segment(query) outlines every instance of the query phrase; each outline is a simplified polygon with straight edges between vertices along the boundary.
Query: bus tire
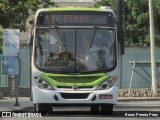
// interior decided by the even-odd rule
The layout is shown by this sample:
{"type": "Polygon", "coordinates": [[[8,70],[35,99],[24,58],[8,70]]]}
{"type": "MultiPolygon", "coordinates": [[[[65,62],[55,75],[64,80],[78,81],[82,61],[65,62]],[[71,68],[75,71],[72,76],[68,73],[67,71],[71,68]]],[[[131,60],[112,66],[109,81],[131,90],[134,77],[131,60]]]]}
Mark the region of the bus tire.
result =
{"type": "Polygon", "coordinates": [[[91,112],[93,114],[98,114],[99,112],[99,105],[91,105],[90,113],[91,112]]]}
{"type": "Polygon", "coordinates": [[[111,115],[113,114],[113,105],[111,104],[102,104],[101,107],[101,112],[102,114],[111,115]]]}
{"type": "Polygon", "coordinates": [[[51,113],[52,113],[52,105],[48,104],[38,103],[39,104],[35,104],[35,106],[34,111],[37,112],[44,114],[51,113]]]}

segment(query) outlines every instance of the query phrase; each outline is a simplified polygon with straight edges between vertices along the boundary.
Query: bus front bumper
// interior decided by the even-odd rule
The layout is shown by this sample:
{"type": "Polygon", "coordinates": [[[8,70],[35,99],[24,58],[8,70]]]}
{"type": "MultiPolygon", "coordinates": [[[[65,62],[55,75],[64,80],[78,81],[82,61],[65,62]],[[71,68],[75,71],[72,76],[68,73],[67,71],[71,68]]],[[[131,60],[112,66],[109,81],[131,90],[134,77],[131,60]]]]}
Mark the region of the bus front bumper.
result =
{"type": "Polygon", "coordinates": [[[33,102],[34,104],[41,103],[47,103],[60,105],[61,104],[66,104],[70,105],[75,104],[83,105],[94,104],[116,104],[117,102],[117,96],[118,86],[113,86],[109,89],[105,90],[101,90],[87,91],[80,91],[76,90],[68,91],[63,91],[47,90],[41,89],[37,86],[32,86],[33,98],[33,102]]]}

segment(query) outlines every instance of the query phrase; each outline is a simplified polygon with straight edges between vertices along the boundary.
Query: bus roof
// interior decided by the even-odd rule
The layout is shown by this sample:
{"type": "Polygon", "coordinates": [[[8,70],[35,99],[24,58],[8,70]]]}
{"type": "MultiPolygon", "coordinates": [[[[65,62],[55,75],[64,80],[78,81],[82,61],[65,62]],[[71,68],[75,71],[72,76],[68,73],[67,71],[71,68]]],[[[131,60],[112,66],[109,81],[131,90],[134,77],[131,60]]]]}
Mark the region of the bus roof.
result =
{"type": "Polygon", "coordinates": [[[73,7],[59,8],[46,8],[38,9],[37,12],[38,13],[45,11],[108,11],[114,13],[114,12],[110,7],[106,6],[103,6],[99,8],[87,8],[77,7],[73,7]]]}
{"type": "Polygon", "coordinates": [[[67,8],[48,8],[49,11],[102,11],[98,8],[87,8],[73,7],[69,7],[67,8]]]}

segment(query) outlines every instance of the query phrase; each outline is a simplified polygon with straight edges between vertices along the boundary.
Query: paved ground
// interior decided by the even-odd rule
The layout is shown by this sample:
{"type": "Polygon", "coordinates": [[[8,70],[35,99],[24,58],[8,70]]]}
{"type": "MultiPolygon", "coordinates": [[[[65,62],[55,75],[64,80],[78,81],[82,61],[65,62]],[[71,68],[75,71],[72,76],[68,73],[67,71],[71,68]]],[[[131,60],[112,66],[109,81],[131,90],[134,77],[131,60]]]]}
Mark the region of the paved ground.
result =
{"type": "Polygon", "coordinates": [[[9,111],[22,110],[23,111],[24,110],[25,111],[30,110],[30,109],[33,105],[32,100],[31,102],[29,97],[20,97],[18,101],[19,101],[19,105],[21,106],[15,106],[16,100],[15,102],[15,98],[10,98],[6,97],[1,99],[0,100],[0,111],[9,111]]]}
{"type": "MultiPolygon", "coordinates": [[[[126,118],[125,115],[125,114],[130,115],[137,113],[137,114],[146,113],[146,114],[153,113],[158,115],[158,119],[160,118],[160,99],[158,98],[119,98],[118,100],[118,104],[114,106],[114,114],[111,116],[107,117],[107,120],[109,119],[113,120],[120,117],[116,117],[118,116],[122,113],[124,117],[123,117],[119,120],[126,118]],[[138,111],[140,112],[137,112],[138,111]]],[[[94,120],[104,119],[106,116],[99,115],[93,115],[89,113],[90,108],[88,107],[84,108],[80,107],[72,107],[68,108],[63,107],[59,108],[55,108],[53,114],[42,116],[46,118],[49,117],[49,118],[53,117],[58,120],[64,119],[67,120],[67,119],[70,120],[70,118],[75,118],[75,116],[77,120],[77,117],[85,118],[87,117],[94,118],[94,120]]],[[[19,101],[20,106],[14,106],[15,102],[15,99],[13,98],[6,98],[0,99],[0,111],[19,111],[23,112],[29,111],[27,112],[33,113],[33,104],[31,100],[30,102],[30,98],[26,97],[21,97],[20,96],[19,101]]],[[[142,117],[144,118],[139,120],[147,120],[148,118],[147,116],[146,118],[142,117]]],[[[152,120],[153,120],[157,119],[157,117],[152,117],[152,120]]],[[[128,119],[132,119],[134,117],[131,117],[128,119]]],[[[13,118],[13,120],[15,120],[18,118],[13,118]]],[[[5,118],[4,118],[1,120],[5,120],[5,118]]]]}
{"type": "MultiPolygon", "coordinates": [[[[17,110],[25,111],[32,110],[33,112],[33,104],[29,97],[19,97],[18,102],[19,100],[19,105],[21,106],[15,106],[15,98],[10,98],[7,97],[0,99],[0,111],[16,111],[14,110],[18,111],[17,110]]],[[[160,106],[160,98],[131,98],[125,97],[127,98],[118,98],[118,106],[122,105],[125,106],[134,106],[139,105],[144,106],[148,105],[146,106],[158,106],[156,105],[160,106]]]]}

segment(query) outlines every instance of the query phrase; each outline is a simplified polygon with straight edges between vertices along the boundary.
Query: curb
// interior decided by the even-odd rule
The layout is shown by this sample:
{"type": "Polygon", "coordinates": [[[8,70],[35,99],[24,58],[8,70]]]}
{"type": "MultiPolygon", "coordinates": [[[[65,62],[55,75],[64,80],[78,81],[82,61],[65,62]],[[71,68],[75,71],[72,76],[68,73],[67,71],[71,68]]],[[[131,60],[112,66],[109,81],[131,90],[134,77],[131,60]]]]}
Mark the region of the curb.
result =
{"type": "Polygon", "coordinates": [[[0,98],[1,100],[4,96],[2,92],[0,92],[0,98]]]}
{"type": "Polygon", "coordinates": [[[119,96],[118,101],[160,101],[160,97],[120,97],[119,96]]]}

